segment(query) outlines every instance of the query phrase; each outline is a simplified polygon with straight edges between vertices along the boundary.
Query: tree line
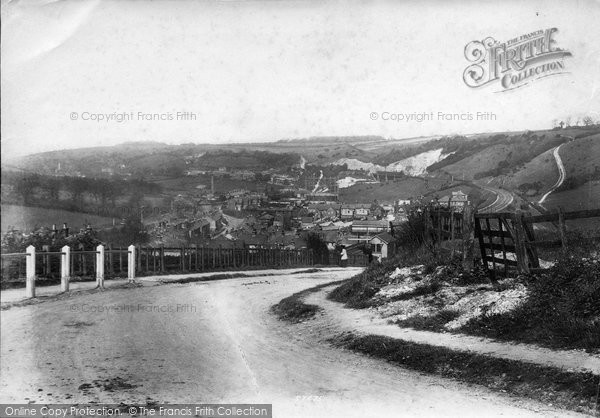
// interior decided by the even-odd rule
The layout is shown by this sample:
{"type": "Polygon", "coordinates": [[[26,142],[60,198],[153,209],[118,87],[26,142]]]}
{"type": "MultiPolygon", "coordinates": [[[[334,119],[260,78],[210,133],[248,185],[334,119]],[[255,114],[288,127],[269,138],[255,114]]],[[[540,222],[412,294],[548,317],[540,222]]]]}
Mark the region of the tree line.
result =
{"type": "Polygon", "coordinates": [[[128,179],[114,178],[116,179],[43,175],[35,173],[27,173],[2,171],[2,186],[12,186],[13,196],[8,197],[20,198],[24,205],[65,208],[63,203],[67,203],[69,210],[86,211],[86,203],[93,203],[98,205],[116,207],[118,199],[135,194],[155,194],[161,191],[160,185],[140,179],[128,179]]]}

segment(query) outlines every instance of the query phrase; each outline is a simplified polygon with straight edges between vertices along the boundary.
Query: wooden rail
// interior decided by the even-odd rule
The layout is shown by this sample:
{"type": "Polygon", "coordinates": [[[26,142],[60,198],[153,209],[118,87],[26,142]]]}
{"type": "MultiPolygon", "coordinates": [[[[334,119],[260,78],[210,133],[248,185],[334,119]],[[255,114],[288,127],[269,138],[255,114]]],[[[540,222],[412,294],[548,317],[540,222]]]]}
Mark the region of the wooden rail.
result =
{"type": "MultiPolygon", "coordinates": [[[[526,216],[521,213],[504,212],[500,213],[481,213],[475,214],[475,234],[479,243],[482,260],[489,272],[491,279],[495,280],[498,272],[507,277],[511,272],[526,273],[540,270],[537,248],[560,248],[565,252],[569,245],[567,235],[566,220],[600,217],[600,209],[569,212],[563,212],[559,210],[557,213],[534,216],[526,216]],[[536,240],[533,225],[539,223],[551,223],[556,224],[558,239],[544,240],[536,240]]],[[[600,237],[591,237],[584,240],[591,241],[600,240],[600,237]]]]}

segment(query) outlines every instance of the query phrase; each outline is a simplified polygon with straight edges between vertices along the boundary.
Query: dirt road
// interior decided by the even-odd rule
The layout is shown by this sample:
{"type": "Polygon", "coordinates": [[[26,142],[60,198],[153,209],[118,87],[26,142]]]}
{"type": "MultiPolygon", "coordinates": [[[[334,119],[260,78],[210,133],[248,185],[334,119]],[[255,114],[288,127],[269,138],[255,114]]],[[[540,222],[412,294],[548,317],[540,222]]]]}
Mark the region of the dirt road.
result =
{"type": "Polygon", "coordinates": [[[335,325],[316,321],[295,325],[279,322],[269,311],[270,306],[291,293],[319,284],[347,277],[355,273],[349,269],[331,272],[236,279],[209,282],[142,287],[76,295],[70,298],[4,310],[1,315],[0,402],[52,402],[56,403],[121,402],[137,403],[156,402],[253,402],[272,403],[275,417],[291,417],[480,416],[570,416],[542,405],[495,394],[485,389],[404,370],[381,361],[331,347],[322,340],[336,331],[335,325]]]}
{"type": "Polygon", "coordinates": [[[559,152],[562,144],[553,149],[553,154],[559,173],[559,177],[555,183],[548,192],[544,194],[538,202],[541,206],[545,201],[549,195],[562,185],[566,177],[566,171],[559,152]]]}

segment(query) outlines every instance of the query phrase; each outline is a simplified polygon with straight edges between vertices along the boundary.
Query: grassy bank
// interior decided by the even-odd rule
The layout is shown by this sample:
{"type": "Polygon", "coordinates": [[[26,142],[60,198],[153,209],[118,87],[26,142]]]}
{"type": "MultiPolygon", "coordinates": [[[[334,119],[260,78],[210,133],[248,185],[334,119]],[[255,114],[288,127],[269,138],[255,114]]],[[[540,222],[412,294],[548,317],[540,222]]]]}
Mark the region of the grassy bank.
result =
{"type": "Polygon", "coordinates": [[[591,373],[569,372],[556,368],[491,357],[473,353],[456,351],[447,348],[397,340],[389,337],[372,335],[360,336],[346,333],[330,340],[333,345],[383,359],[406,368],[468,383],[481,385],[491,389],[508,393],[512,395],[533,399],[546,404],[588,414],[598,413],[598,393],[600,377],[591,373]]]}
{"type": "MultiPolygon", "coordinates": [[[[361,273],[353,277],[335,289],[328,295],[328,299],[338,302],[344,303],[346,307],[361,309],[377,305],[379,302],[373,299],[379,290],[391,282],[389,275],[398,267],[408,267],[422,264],[422,274],[433,273],[438,266],[446,266],[449,275],[455,272],[459,276],[460,266],[460,259],[441,256],[436,258],[429,250],[421,249],[416,251],[406,251],[379,264],[371,264],[361,273]]],[[[401,297],[408,298],[433,292],[439,289],[438,283],[429,283],[411,293],[401,297]]],[[[469,282],[475,279],[462,275],[461,281],[469,282]]],[[[477,271],[479,281],[487,281],[487,276],[481,277],[477,271]]]]}
{"type": "Polygon", "coordinates": [[[371,266],[332,291],[328,297],[351,308],[377,308],[379,312],[390,312],[389,316],[400,315],[400,319],[391,318],[399,326],[423,330],[462,333],[501,340],[535,344],[552,348],[571,349],[584,349],[590,352],[600,352],[600,261],[593,247],[573,249],[557,260],[554,266],[541,273],[520,276],[491,285],[484,271],[475,269],[469,273],[462,272],[458,260],[434,258],[431,254],[423,251],[398,257],[380,265],[371,266]],[[389,276],[396,267],[403,267],[418,264],[424,266],[416,273],[393,279],[389,276]],[[507,301],[512,293],[521,293],[521,299],[511,308],[498,311],[495,300],[507,301]],[[468,314],[469,298],[473,301],[471,309],[477,309],[478,313],[472,318],[463,320],[458,317],[468,314]],[[418,304],[423,307],[422,312],[410,312],[411,304],[418,304]],[[399,305],[400,301],[410,301],[405,305],[399,305]],[[410,286],[409,290],[393,291],[410,286]]]}
{"type": "Polygon", "coordinates": [[[576,258],[566,258],[559,261],[555,266],[544,273],[523,278],[529,293],[527,301],[512,311],[502,314],[487,314],[472,320],[458,330],[461,332],[503,340],[507,340],[538,344],[554,348],[578,348],[594,351],[600,350],[600,261],[596,260],[576,258]]]}
{"type": "Polygon", "coordinates": [[[281,320],[293,323],[297,323],[312,318],[321,309],[319,306],[311,304],[306,304],[303,300],[308,294],[316,292],[326,287],[342,283],[346,280],[341,280],[339,281],[329,282],[295,293],[290,296],[283,299],[278,303],[271,307],[271,311],[281,320]]]}

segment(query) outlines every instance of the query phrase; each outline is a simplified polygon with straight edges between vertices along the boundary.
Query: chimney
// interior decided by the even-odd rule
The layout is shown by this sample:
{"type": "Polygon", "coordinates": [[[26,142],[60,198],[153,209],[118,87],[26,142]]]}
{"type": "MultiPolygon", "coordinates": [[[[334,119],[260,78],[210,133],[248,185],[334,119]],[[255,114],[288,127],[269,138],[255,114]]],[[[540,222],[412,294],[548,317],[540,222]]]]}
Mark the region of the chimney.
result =
{"type": "Polygon", "coordinates": [[[66,222],[65,224],[64,222],[63,226],[63,230],[65,237],[68,237],[69,235],[69,229],[66,222]]]}

